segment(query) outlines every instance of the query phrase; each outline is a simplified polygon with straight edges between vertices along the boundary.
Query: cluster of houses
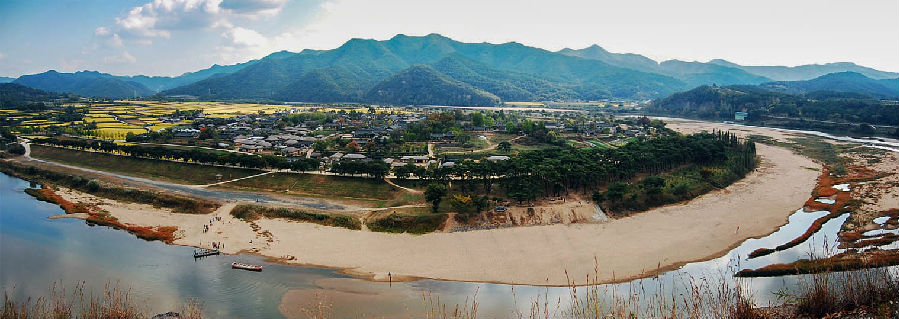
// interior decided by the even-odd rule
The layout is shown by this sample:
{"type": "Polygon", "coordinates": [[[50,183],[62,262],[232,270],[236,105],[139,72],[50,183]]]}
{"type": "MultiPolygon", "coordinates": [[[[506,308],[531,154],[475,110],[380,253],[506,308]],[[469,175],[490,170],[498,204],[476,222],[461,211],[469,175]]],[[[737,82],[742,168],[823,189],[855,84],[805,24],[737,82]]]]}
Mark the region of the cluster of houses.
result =
{"type": "Polygon", "coordinates": [[[254,153],[260,152],[266,150],[272,150],[288,156],[294,156],[299,155],[301,150],[308,149],[317,139],[309,136],[301,136],[293,134],[277,134],[266,137],[258,136],[249,136],[239,135],[233,139],[233,145],[243,152],[254,153]]]}

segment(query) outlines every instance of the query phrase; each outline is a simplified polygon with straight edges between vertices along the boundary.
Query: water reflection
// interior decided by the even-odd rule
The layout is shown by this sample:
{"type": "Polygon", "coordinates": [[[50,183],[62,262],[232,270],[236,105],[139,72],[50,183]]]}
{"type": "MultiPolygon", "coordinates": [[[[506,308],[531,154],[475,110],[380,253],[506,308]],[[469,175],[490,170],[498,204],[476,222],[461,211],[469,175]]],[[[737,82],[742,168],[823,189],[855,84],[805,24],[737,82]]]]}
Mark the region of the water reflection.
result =
{"type": "MultiPolygon", "coordinates": [[[[45,295],[50,284],[57,280],[71,287],[77,281],[87,281],[87,288],[99,293],[107,281],[116,282],[132,289],[132,296],[146,303],[152,312],[175,310],[184,299],[194,297],[202,300],[206,317],[227,318],[301,316],[300,308],[314,300],[314,293],[323,291],[334,307],[334,317],[384,316],[390,317],[422,315],[428,301],[439,301],[450,309],[463,304],[477,293],[478,315],[482,317],[511,317],[517,311],[527,316],[535,300],[549,300],[551,305],[567,304],[572,292],[566,287],[546,287],[425,280],[403,283],[371,282],[343,275],[334,270],[267,263],[261,257],[249,255],[230,256],[222,255],[194,260],[191,248],[144,241],[124,232],[100,226],[90,227],[81,220],[69,219],[51,220],[45,217],[63,213],[56,205],[37,201],[23,192],[28,182],[0,174],[0,282],[4,288],[16,287],[15,298],[45,295]],[[229,263],[237,260],[265,266],[262,273],[232,270],[229,263]]],[[[824,254],[836,252],[836,235],[848,214],[830,220],[806,243],[759,258],[747,259],[748,252],[763,247],[773,247],[791,240],[806,230],[813,221],[827,214],[823,211],[807,212],[800,209],[790,216],[787,224],[768,236],[746,241],[720,258],[688,264],[679,269],[654,277],[625,283],[599,286],[608,296],[631,296],[636,292],[640,300],[646,300],[658,294],[675,295],[688,292],[692,280],[704,278],[712,282],[721,282],[731,285],[739,281],[751,291],[760,305],[777,301],[771,292],[796,285],[799,275],[774,278],[734,279],[731,275],[740,269],[756,268],[772,263],[784,263],[807,257],[809,253],[824,254]]],[[[573,278],[584,283],[584,278],[573,278]]]]}

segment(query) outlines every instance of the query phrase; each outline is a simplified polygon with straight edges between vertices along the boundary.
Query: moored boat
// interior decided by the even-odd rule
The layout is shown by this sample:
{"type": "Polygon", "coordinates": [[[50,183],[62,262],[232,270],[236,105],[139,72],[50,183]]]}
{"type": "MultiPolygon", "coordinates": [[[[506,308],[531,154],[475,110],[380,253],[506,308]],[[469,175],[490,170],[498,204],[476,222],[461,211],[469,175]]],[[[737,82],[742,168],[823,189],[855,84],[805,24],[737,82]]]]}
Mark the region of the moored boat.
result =
{"type": "Polygon", "coordinates": [[[194,251],[194,258],[196,258],[220,254],[220,251],[216,249],[197,249],[195,250],[194,251]]]}
{"type": "Polygon", "coordinates": [[[262,266],[257,265],[253,265],[237,262],[233,262],[232,264],[232,268],[238,269],[242,269],[252,271],[262,271],[262,266]]]}

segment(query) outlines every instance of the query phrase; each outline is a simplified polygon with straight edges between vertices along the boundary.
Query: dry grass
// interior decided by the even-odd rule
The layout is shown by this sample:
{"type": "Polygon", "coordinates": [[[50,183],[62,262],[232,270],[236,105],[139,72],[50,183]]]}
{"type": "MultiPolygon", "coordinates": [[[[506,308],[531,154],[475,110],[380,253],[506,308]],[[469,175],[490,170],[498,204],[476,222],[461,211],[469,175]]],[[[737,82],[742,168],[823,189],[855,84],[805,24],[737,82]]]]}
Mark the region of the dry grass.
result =
{"type": "Polygon", "coordinates": [[[467,297],[462,305],[456,304],[454,307],[448,308],[446,304],[440,301],[440,297],[434,295],[429,291],[423,292],[421,295],[421,300],[425,310],[423,316],[415,316],[429,319],[434,318],[438,318],[469,319],[473,319],[477,318],[478,304],[477,299],[478,291],[477,289],[471,297],[467,297]]]}
{"type": "MultiPolygon", "coordinates": [[[[4,291],[4,298],[0,315],[1,319],[23,318],[107,318],[112,319],[147,318],[148,309],[146,309],[144,304],[132,298],[130,289],[125,289],[116,284],[107,283],[104,287],[102,294],[95,295],[91,292],[85,292],[85,282],[78,282],[70,294],[60,283],[55,283],[50,287],[48,295],[35,298],[28,298],[23,301],[13,301],[14,288],[4,291]]],[[[182,307],[184,314],[180,317],[196,319],[202,318],[202,310],[198,302],[189,300],[182,307]]]]}

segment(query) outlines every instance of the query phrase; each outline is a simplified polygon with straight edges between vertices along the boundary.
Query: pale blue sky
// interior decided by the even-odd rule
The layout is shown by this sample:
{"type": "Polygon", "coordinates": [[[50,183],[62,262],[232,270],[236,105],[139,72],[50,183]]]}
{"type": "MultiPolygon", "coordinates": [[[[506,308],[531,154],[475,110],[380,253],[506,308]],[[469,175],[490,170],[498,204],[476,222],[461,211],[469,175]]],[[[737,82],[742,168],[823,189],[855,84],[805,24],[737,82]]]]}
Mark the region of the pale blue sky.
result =
{"type": "Polygon", "coordinates": [[[497,43],[513,41],[550,50],[598,44],[613,52],[641,53],[657,60],[673,59],[706,61],[717,57],[748,65],[792,65],[846,61],[889,71],[899,71],[899,0],[834,1],[830,0],[771,0],[749,1],[693,0],[572,1],[482,0],[429,1],[425,0],[101,0],[57,1],[0,0],[0,76],[16,76],[54,69],[60,71],[95,70],[115,74],[176,75],[218,64],[231,64],[259,58],[277,50],[333,49],[352,37],[387,39],[400,32],[411,36],[437,32],[460,41],[497,43]]]}

